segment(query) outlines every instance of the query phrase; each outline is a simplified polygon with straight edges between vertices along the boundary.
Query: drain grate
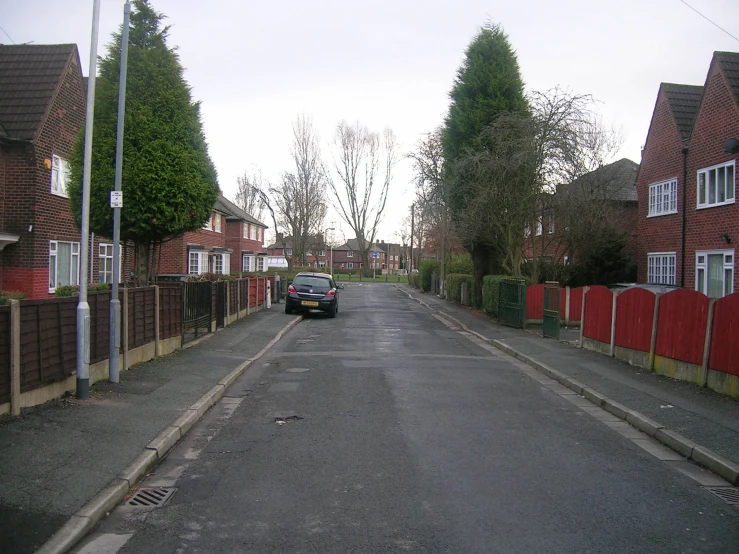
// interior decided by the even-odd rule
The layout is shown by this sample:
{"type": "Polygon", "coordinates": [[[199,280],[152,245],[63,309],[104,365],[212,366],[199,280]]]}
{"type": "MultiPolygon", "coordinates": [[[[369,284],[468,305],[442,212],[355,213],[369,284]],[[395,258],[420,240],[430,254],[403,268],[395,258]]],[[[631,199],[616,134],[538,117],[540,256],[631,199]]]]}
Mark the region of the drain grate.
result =
{"type": "Polygon", "coordinates": [[[176,488],[157,487],[153,488],[147,488],[139,489],[134,496],[127,501],[127,505],[139,507],[159,507],[165,504],[171,497],[177,489],[176,488]]]}
{"type": "Polygon", "coordinates": [[[730,487],[704,487],[707,491],[722,499],[725,503],[732,505],[739,505],[739,489],[730,487]]]}

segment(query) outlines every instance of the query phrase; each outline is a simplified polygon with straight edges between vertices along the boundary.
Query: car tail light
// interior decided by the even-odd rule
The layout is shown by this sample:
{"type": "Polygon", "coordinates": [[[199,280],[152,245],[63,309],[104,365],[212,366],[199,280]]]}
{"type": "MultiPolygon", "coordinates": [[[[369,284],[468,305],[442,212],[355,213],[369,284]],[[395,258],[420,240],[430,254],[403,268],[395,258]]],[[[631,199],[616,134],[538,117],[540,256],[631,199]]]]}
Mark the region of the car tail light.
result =
{"type": "Polygon", "coordinates": [[[328,297],[334,297],[335,295],[335,290],[329,290],[326,294],[325,296],[328,297]]]}
{"type": "Polygon", "coordinates": [[[296,293],[296,290],[294,286],[293,285],[289,285],[288,289],[288,293],[296,293]]]}

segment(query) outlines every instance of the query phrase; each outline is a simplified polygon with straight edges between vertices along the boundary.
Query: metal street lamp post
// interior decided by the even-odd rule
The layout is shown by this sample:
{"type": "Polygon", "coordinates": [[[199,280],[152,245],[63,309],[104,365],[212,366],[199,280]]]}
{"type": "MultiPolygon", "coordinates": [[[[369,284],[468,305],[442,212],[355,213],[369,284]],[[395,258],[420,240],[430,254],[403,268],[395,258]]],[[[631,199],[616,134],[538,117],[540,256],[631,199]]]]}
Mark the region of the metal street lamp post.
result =
{"type": "MultiPolygon", "coordinates": [[[[333,252],[332,243],[330,246],[330,256],[329,260],[330,268],[330,274],[333,279],[333,252]]],[[[327,244],[328,242],[328,231],[332,231],[336,229],[334,228],[326,228],[324,236],[324,240],[327,244]]]]}

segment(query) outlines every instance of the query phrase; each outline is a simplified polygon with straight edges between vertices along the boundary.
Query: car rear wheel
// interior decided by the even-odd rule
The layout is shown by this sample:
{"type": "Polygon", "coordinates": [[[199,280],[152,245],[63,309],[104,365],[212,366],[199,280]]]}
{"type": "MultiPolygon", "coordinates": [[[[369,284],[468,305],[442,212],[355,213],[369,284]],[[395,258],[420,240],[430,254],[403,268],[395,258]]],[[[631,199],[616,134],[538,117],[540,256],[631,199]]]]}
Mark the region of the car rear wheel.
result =
{"type": "Polygon", "coordinates": [[[337,305],[338,304],[334,304],[332,308],[329,312],[329,317],[331,318],[335,318],[338,310],[337,305]]]}
{"type": "Polygon", "coordinates": [[[293,313],[293,309],[286,305],[285,308],[285,313],[289,315],[293,313]]]}

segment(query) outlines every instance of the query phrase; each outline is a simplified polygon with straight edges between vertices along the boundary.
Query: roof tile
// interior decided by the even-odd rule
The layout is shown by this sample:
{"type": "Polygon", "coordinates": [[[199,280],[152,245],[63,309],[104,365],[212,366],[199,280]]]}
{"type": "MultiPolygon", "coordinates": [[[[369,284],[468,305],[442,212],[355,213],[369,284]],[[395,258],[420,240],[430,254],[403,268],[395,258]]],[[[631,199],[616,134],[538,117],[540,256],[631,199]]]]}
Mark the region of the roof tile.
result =
{"type": "Polygon", "coordinates": [[[61,79],[70,57],[76,50],[76,44],[63,44],[61,45],[0,45],[0,136],[23,140],[33,140],[61,79]]]}

